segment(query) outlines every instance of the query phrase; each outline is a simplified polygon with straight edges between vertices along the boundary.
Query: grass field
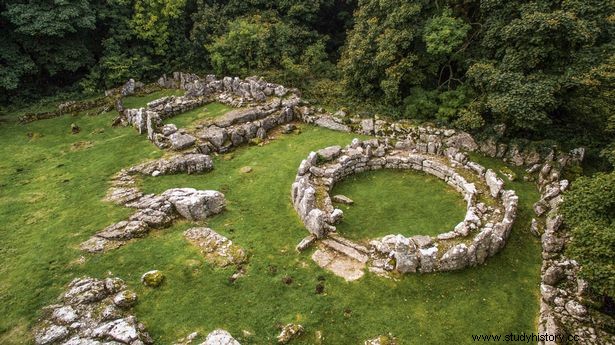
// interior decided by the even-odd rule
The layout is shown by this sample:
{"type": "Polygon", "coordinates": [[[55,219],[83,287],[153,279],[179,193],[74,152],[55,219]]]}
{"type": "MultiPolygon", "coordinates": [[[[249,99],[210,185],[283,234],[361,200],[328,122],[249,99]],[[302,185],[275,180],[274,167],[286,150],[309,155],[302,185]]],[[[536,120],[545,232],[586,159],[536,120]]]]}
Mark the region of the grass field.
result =
{"type": "Polygon", "coordinates": [[[452,230],[456,224],[463,220],[466,212],[466,204],[462,196],[444,182],[436,177],[423,173],[410,171],[388,170],[380,170],[351,176],[335,185],[331,195],[342,194],[349,197],[354,201],[354,205],[335,205],[344,211],[344,218],[338,227],[338,232],[351,239],[360,240],[367,240],[391,234],[401,234],[405,236],[422,235],[428,235],[432,236],[452,230]]]}
{"type": "MultiPolygon", "coordinates": [[[[309,151],[332,145],[346,145],[353,135],[301,125],[301,133],[282,136],[261,147],[244,147],[232,153],[214,158],[215,170],[203,175],[179,175],[145,179],[140,183],[146,192],[159,192],[172,187],[210,188],[224,192],[228,201],[228,210],[209,220],[208,225],[246,249],[250,255],[247,274],[232,284],[228,281],[233,269],[215,269],[204,262],[198,252],[183,239],[182,232],[195,223],[182,222],[104,255],[86,255],[85,263],[80,263],[78,245],[98,230],[129,215],[131,210],[103,202],[109,179],[118,170],[144,160],[159,157],[163,154],[131,128],[110,128],[113,113],[95,117],[63,117],[21,125],[6,123],[0,125],[0,224],[0,344],[24,344],[42,307],[52,303],[74,277],[85,275],[100,277],[112,274],[123,278],[140,296],[134,311],[159,344],[169,344],[193,331],[208,332],[216,328],[228,329],[242,344],[272,344],[279,332],[278,325],[290,322],[302,323],[307,332],[292,344],[315,344],[315,333],[321,330],[325,344],[358,344],[370,337],[390,333],[399,338],[402,344],[470,344],[472,334],[534,332],[538,310],[540,257],[539,241],[529,234],[531,206],[539,195],[530,183],[520,182],[509,183],[520,195],[519,217],[506,248],[483,266],[458,272],[408,276],[396,281],[369,275],[351,284],[319,268],[310,259],[311,252],[298,254],[293,247],[307,234],[290,203],[290,187],[299,164],[309,151]],[[139,281],[142,272],[157,268],[166,274],[165,283],[158,289],[144,288],[139,281]],[[315,294],[319,276],[325,277],[325,294],[315,294]],[[83,129],[79,134],[70,135],[70,125],[73,121],[83,129]],[[254,170],[247,175],[239,171],[242,166],[251,166],[254,170]],[[290,286],[281,282],[285,275],[294,278],[290,286]]],[[[390,188],[377,193],[380,205],[399,203],[398,187],[421,188],[414,183],[398,185],[385,172],[341,184],[338,188],[357,200],[356,209],[346,211],[347,221],[378,224],[372,212],[362,212],[361,193],[390,188]]],[[[424,210],[432,219],[420,219],[426,232],[431,220],[448,224],[440,209],[424,210]]],[[[454,206],[461,197],[453,193],[446,203],[454,224],[460,219],[454,206]]],[[[435,182],[433,195],[415,193],[411,198],[442,198],[448,192],[435,182]]],[[[386,221],[403,231],[408,219],[401,216],[386,221]]],[[[496,168],[501,162],[484,159],[482,163],[496,168]]],[[[408,173],[408,178],[419,182],[425,177],[408,173]]],[[[132,99],[133,104],[143,104],[147,99],[132,99]]]]}
{"type": "Polygon", "coordinates": [[[198,107],[194,109],[167,119],[163,123],[171,123],[175,124],[179,128],[189,128],[198,123],[202,120],[206,120],[213,119],[224,114],[232,108],[221,103],[211,103],[204,106],[198,107]]]}

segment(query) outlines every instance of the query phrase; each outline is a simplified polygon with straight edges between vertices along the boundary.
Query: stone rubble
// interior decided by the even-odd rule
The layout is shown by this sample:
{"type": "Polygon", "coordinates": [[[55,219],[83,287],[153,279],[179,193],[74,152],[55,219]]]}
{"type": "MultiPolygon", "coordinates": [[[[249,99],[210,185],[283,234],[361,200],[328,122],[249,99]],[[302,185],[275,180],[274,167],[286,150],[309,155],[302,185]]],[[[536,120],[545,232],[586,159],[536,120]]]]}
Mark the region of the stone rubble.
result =
{"type": "Polygon", "coordinates": [[[34,329],[34,339],[36,345],[70,345],[89,344],[93,345],[118,344],[140,345],[153,343],[143,324],[139,323],[137,319],[129,313],[130,308],[136,303],[136,294],[128,289],[122,279],[116,278],[97,279],[86,277],[74,279],[69,285],[66,292],[61,295],[57,304],[48,306],[43,309],[43,316],[34,329]]]}
{"type": "Polygon", "coordinates": [[[181,173],[203,173],[213,169],[213,162],[209,156],[201,154],[185,154],[160,159],[134,166],[119,172],[112,180],[112,185],[107,194],[106,200],[137,210],[127,219],[111,225],[100,231],[86,241],[82,243],[80,247],[84,251],[92,253],[98,253],[118,248],[133,239],[146,236],[151,229],[168,227],[174,220],[181,217],[193,221],[201,221],[224,210],[226,203],[224,195],[218,191],[208,190],[198,190],[191,188],[172,188],[159,195],[151,194],[144,195],[136,186],[135,175],[141,175],[156,176],[181,173]]]}

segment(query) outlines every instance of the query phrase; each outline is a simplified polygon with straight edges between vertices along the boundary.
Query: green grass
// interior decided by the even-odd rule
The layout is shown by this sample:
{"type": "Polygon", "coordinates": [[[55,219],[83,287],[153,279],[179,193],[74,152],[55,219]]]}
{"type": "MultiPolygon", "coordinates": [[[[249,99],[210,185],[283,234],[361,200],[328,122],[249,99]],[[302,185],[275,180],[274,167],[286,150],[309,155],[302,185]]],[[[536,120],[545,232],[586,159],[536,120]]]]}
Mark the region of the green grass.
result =
{"type": "Polygon", "coordinates": [[[133,108],[137,108],[144,107],[150,102],[163,97],[170,96],[180,96],[184,94],[184,90],[170,89],[166,89],[158,91],[142,96],[131,96],[123,98],[123,104],[125,109],[133,108]]]}
{"type": "Polygon", "coordinates": [[[232,284],[227,281],[233,269],[214,269],[182,238],[182,231],[195,223],[182,222],[104,255],[87,255],[85,264],[76,263],[81,254],[77,245],[100,229],[129,215],[131,210],[103,202],[109,178],[120,169],[147,159],[159,157],[162,153],[131,128],[110,128],[113,113],[94,117],[59,117],[22,126],[10,123],[0,126],[0,224],[0,344],[21,344],[29,342],[30,329],[39,315],[41,307],[52,303],[74,277],[85,275],[104,277],[109,273],[123,278],[140,296],[134,312],[147,326],[157,343],[167,344],[194,331],[205,333],[217,328],[226,328],[244,344],[272,344],[279,331],[277,324],[296,322],[303,324],[307,333],[292,344],[313,344],[316,331],[321,330],[326,344],[357,344],[368,338],[391,332],[405,344],[471,343],[471,334],[484,333],[535,332],[539,293],[540,249],[538,241],[529,234],[530,208],[538,196],[531,183],[513,182],[520,195],[520,214],[507,247],[483,266],[458,272],[407,276],[396,282],[369,274],[357,282],[349,283],[321,269],[310,260],[310,252],[298,254],[293,247],[307,234],[290,203],[290,187],[299,164],[309,151],[332,145],[349,143],[353,135],[304,125],[301,134],[283,136],[262,147],[244,147],[229,155],[216,157],[214,171],[203,175],[180,175],[146,179],[141,183],[146,191],[159,192],[172,187],[210,188],[224,191],[228,201],[228,210],[210,220],[207,224],[251,253],[246,275],[232,284]],[[139,281],[141,274],[152,269],[160,269],[167,277],[159,289],[144,288],[139,281]],[[314,290],[320,275],[325,278],[325,295],[317,295],[314,290]],[[76,122],[83,130],[77,135],[70,135],[70,122],[76,122]],[[253,168],[253,173],[243,174],[238,170],[247,164],[253,168]],[[288,274],[294,283],[286,286],[280,280],[288,274]],[[254,334],[249,337],[241,336],[244,329],[254,334]],[[26,133],[37,133],[32,140],[26,133]]]}
{"type": "Polygon", "coordinates": [[[405,236],[422,235],[434,236],[452,230],[456,224],[464,219],[466,208],[466,204],[461,195],[443,181],[433,176],[418,172],[394,170],[380,170],[350,176],[334,186],[331,195],[342,194],[351,198],[355,203],[351,205],[335,204],[344,211],[344,219],[337,227],[339,233],[351,239],[360,240],[367,240],[391,234],[401,234],[405,236]]]}
{"type": "Polygon", "coordinates": [[[171,123],[175,124],[178,128],[182,128],[189,127],[199,122],[199,120],[208,119],[213,119],[218,117],[226,113],[233,108],[218,102],[214,102],[194,109],[184,113],[165,119],[163,123],[171,123]]]}

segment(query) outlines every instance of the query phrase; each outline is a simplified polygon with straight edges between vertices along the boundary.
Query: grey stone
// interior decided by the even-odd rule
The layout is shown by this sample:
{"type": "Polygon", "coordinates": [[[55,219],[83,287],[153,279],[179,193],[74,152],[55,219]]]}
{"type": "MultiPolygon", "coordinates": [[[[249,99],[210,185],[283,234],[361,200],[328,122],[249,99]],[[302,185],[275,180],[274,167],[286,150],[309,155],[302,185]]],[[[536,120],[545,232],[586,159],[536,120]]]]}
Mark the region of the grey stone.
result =
{"type": "Polygon", "coordinates": [[[113,303],[119,307],[123,308],[127,308],[132,306],[136,303],[137,299],[137,294],[129,290],[123,290],[115,295],[113,298],[113,303]]]}
{"type": "Polygon", "coordinates": [[[570,300],[565,304],[565,308],[568,313],[574,317],[578,319],[583,319],[585,318],[587,314],[587,310],[585,307],[575,300],[570,300]]]}
{"type": "Polygon", "coordinates": [[[440,260],[440,269],[443,271],[448,271],[460,269],[466,267],[468,264],[468,249],[466,245],[462,243],[454,246],[444,253],[444,254],[440,260]]]}
{"type": "Polygon", "coordinates": [[[216,147],[220,149],[228,139],[228,134],[226,130],[222,128],[215,126],[209,126],[198,133],[198,136],[202,139],[207,140],[216,147]]]}
{"type": "Polygon", "coordinates": [[[141,277],[141,281],[145,286],[152,287],[157,287],[161,285],[165,277],[161,271],[157,270],[150,270],[152,271],[145,272],[141,277]]]}
{"type": "Polygon", "coordinates": [[[230,333],[226,331],[221,329],[217,329],[207,335],[205,342],[204,342],[199,345],[240,345],[240,343],[232,337],[230,333]]]}
{"type": "Polygon", "coordinates": [[[228,127],[234,124],[241,123],[249,122],[261,119],[267,116],[269,114],[257,108],[249,108],[247,109],[237,109],[229,112],[225,114],[219,118],[215,121],[216,125],[220,127],[228,127]]]}
{"type": "Polygon", "coordinates": [[[338,194],[339,195],[335,195],[332,197],[332,201],[335,202],[343,204],[350,205],[354,204],[354,201],[346,196],[338,194]]]}
{"type": "Polygon", "coordinates": [[[178,129],[176,125],[172,124],[166,124],[162,127],[161,132],[164,136],[168,136],[176,132],[177,132],[178,129]]]}
{"type": "Polygon", "coordinates": [[[563,269],[557,266],[550,266],[543,274],[542,279],[544,283],[552,286],[556,286],[564,277],[564,273],[563,269]]]}
{"type": "Polygon", "coordinates": [[[503,181],[497,177],[496,173],[492,170],[490,169],[489,168],[485,174],[485,181],[490,189],[490,193],[493,198],[497,197],[501,191],[503,187],[503,181]]]}
{"type": "Polygon", "coordinates": [[[187,134],[184,134],[177,132],[170,135],[169,139],[171,143],[171,148],[174,150],[181,150],[190,147],[194,145],[196,141],[196,138],[191,135],[187,134]]]}
{"type": "Polygon", "coordinates": [[[69,334],[69,330],[65,326],[61,326],[52,324],[49,327],[39,331],[39,332],[35,333],[35,344],[40,345],[46,345],[55,343],[61,340],[66,338],[69,334]]]}
{"type": "Polygon", "coordinates": [[[321,160],[326,162],[336,158],[340,155],[341,151],[341,147],[339,146],[332,146],[317,151],[318,156],[321,160]]]}
{"type": "Polygon", "coordinates": [[[191,188],[176,188],[165,191],[162,195],[168,199],[173,205],[179,214],[189,220],[203,220],[212,215],[220,213],[225,208],[226,202],[224,195],[218,191],[208,190],[198,190],[191,188]]]}

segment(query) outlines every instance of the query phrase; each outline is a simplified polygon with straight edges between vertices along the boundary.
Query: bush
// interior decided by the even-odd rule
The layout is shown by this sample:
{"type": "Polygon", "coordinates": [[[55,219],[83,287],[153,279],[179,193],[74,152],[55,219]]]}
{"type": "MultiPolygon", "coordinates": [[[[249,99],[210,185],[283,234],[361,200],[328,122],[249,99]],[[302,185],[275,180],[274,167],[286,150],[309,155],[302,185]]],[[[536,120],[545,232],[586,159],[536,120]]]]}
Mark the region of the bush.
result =
{"type": "Polygon", "coordinates": [[[615,297],[615,171],[608,174],[600,173],[591,178],[583,177],[575,181],[572,189],[567,193],[562,208],[566,223],[571,229],[572,238],[567,248],[567,254],[581,264],[580,276],[587,280],[595,291],[601,294],[615,297]]]}

